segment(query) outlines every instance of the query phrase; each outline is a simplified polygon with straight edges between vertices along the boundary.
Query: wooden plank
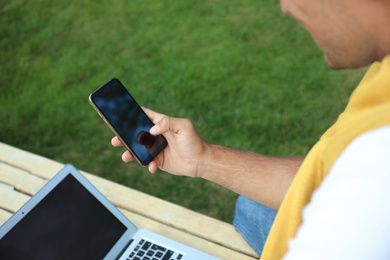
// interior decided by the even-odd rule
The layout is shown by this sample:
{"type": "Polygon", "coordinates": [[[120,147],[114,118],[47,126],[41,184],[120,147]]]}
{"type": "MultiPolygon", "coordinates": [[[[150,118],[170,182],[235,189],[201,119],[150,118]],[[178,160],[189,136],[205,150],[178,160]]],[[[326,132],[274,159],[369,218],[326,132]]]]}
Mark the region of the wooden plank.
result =
{"type": "MultiPolygon", "coordinates": [[[[8,189],[12,190],[15,188],[13,186],[2,182],[0,182],[0,189],[8,189]]],[[[4,199],[3,197],[2,199],[4,199]]]]}
{"type": "Polygon", "coordinates": [[[251,256],[257,257],[257,255],[236,231],[232,225],[215,219],[198,213],[185,208],[138,191],[128,188],[124,186],[101,178],[97,176],[86,174],[86,177],[116,206],[146,217],[162,223],[187,232],[196,236],[204,238],[224,246],[251,256]]]}
{"type": "Polygon", "coordinates": [[[31,195],[35,194],[47,181],[39,177],[32,175],[27,172],[11,166],[0,162],[0,181],[9,185],[15,187],[15,189],[19,190],[26,194],[31,195]]]}
{"type": "Polygon", "coordinates": [[[14,213],[15,212],[30,199],[30,196],[24,194],[15,190],[9,186],[3,184],[1,185],[0,186],[0,198],[2,198],[0,201],[0,208],[6,211],[14,213]]]}
{"type": "MultiPolygon", "coordinates": [[[[191,234],[211,241],[215,243],[239,252],[256,257],[257,255],[234,229],[232,225],[209,217],[160,199],[99,177],[82,171],[83,174],[116,206],[145,217],[191,234]]],[[[0,142],[0,161],[18,168],[24,171],[43,178],[49,179],[63,167],[63,164],[57,162],[35,154],[27,152],[0,142]]]]}
{"type": "Polygon", "coordinates": [[[12,215],[11,213],[0,208],[0,226],[4,224],[12,215]]]}
{"type": "Polygon", "coordinates": [[[0,161],[15,167],[26,171],[43,178],[48,179],[52,178],[63,166],[63,164],[29,152],[20,149],[0,142],[0,161]]]}

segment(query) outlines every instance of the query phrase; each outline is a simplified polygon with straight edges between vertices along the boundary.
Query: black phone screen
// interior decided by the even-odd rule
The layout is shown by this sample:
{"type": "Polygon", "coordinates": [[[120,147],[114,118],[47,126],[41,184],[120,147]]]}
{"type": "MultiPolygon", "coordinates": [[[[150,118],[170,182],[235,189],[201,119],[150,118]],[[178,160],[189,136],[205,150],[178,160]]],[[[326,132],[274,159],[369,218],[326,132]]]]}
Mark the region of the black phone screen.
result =
{"type": "Polygon", "coordinates": [[[141,108],[127,90],[118,79],[113,79],[90,95],[90,100],[124,143],[124,144],[142,165],[147,165],[166,147],[167,143],[166,139],[161,135],[155,136],[150,134],[149,131],[153,124],[141,108]]]}

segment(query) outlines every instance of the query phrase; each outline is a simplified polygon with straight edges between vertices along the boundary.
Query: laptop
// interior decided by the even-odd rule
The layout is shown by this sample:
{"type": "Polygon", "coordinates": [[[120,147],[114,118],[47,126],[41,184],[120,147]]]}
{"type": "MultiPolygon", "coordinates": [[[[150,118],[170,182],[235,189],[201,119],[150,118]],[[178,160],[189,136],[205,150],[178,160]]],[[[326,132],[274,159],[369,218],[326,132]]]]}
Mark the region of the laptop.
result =
{"type": "Polygon", "coordinates": [[[83,176],[74,166],[68,164],[59,172],[8,220],[0,228],[0,259],[103,259],[154,260],[158,259],[169,260],[209,259],[214,260],[218,258],[201,251],[145,229],[139,229],[129,220],[83,176]]]}

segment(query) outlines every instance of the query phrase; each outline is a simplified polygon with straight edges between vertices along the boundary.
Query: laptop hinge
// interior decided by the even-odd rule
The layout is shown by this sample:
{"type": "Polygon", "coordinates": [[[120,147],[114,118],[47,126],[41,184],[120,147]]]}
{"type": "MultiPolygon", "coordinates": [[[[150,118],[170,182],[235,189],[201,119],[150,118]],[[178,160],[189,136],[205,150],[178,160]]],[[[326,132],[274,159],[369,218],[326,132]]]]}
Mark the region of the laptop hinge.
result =
{"type": "Polygon", "coordinates": [[[118,260],[128,248],[134,240],[132,239],[131,239],[122,250],[116,258],[116,260],[118,260]]]}

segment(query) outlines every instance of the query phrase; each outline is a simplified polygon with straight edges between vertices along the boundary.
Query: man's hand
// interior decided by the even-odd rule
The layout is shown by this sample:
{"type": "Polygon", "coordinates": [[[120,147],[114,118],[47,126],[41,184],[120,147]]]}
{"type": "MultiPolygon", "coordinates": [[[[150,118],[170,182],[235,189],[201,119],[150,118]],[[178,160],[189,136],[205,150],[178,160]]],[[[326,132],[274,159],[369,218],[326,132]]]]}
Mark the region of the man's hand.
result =
{"type": "MultiPolygon", "coordinates": [[[[203,171],[202,166],[203,165],[202,160],[206,157],[207,149],[209,145],[203,141],[194,127],[191,121],[187,119],[182,119],[170,117],[156,112],[146,108],[143,108],[144,111],[155,125],[155,126],[150,129],[150,133],[156,135],[162,134],[168,140],[168,145],[148,166],[149,172],[154,173],[158,168],[176,175],[183,175],[193,177],[198,177],[199,173],[203,171]]],[[[125,162],[129,162],[134,159],[130,152],[128,150],[122,154],[122,160],[125,162]]],[[[111,141],[112,145],[117,147],[123,145],[119,139],[115,136],[111,141]]]]}
{"type": "MultiPolygon", "coordinates": [[[[240,150],[209,144],[203,141],[194,127],[190,120],[170,117],[155,112],[149,109],[143,108],[145,112],[155,125],[150,129],[150,133],[155,135],[163,134],[168,141],[168,145],[148,166],[149,171],[153,173],[159,168],[172,174],[203,178],[247,197],[273,209],[278,209],[293,179],[304,158],[288,158],[272,157],[259,154],[253,152],[240,150]]],[[[128,162],[134,159],[127,150],[122,156],[123,161],[128,162]]],[[[122,146],[121,142],[117,137],[113,137],[112,142],[113,146],[122,146]]]]}

